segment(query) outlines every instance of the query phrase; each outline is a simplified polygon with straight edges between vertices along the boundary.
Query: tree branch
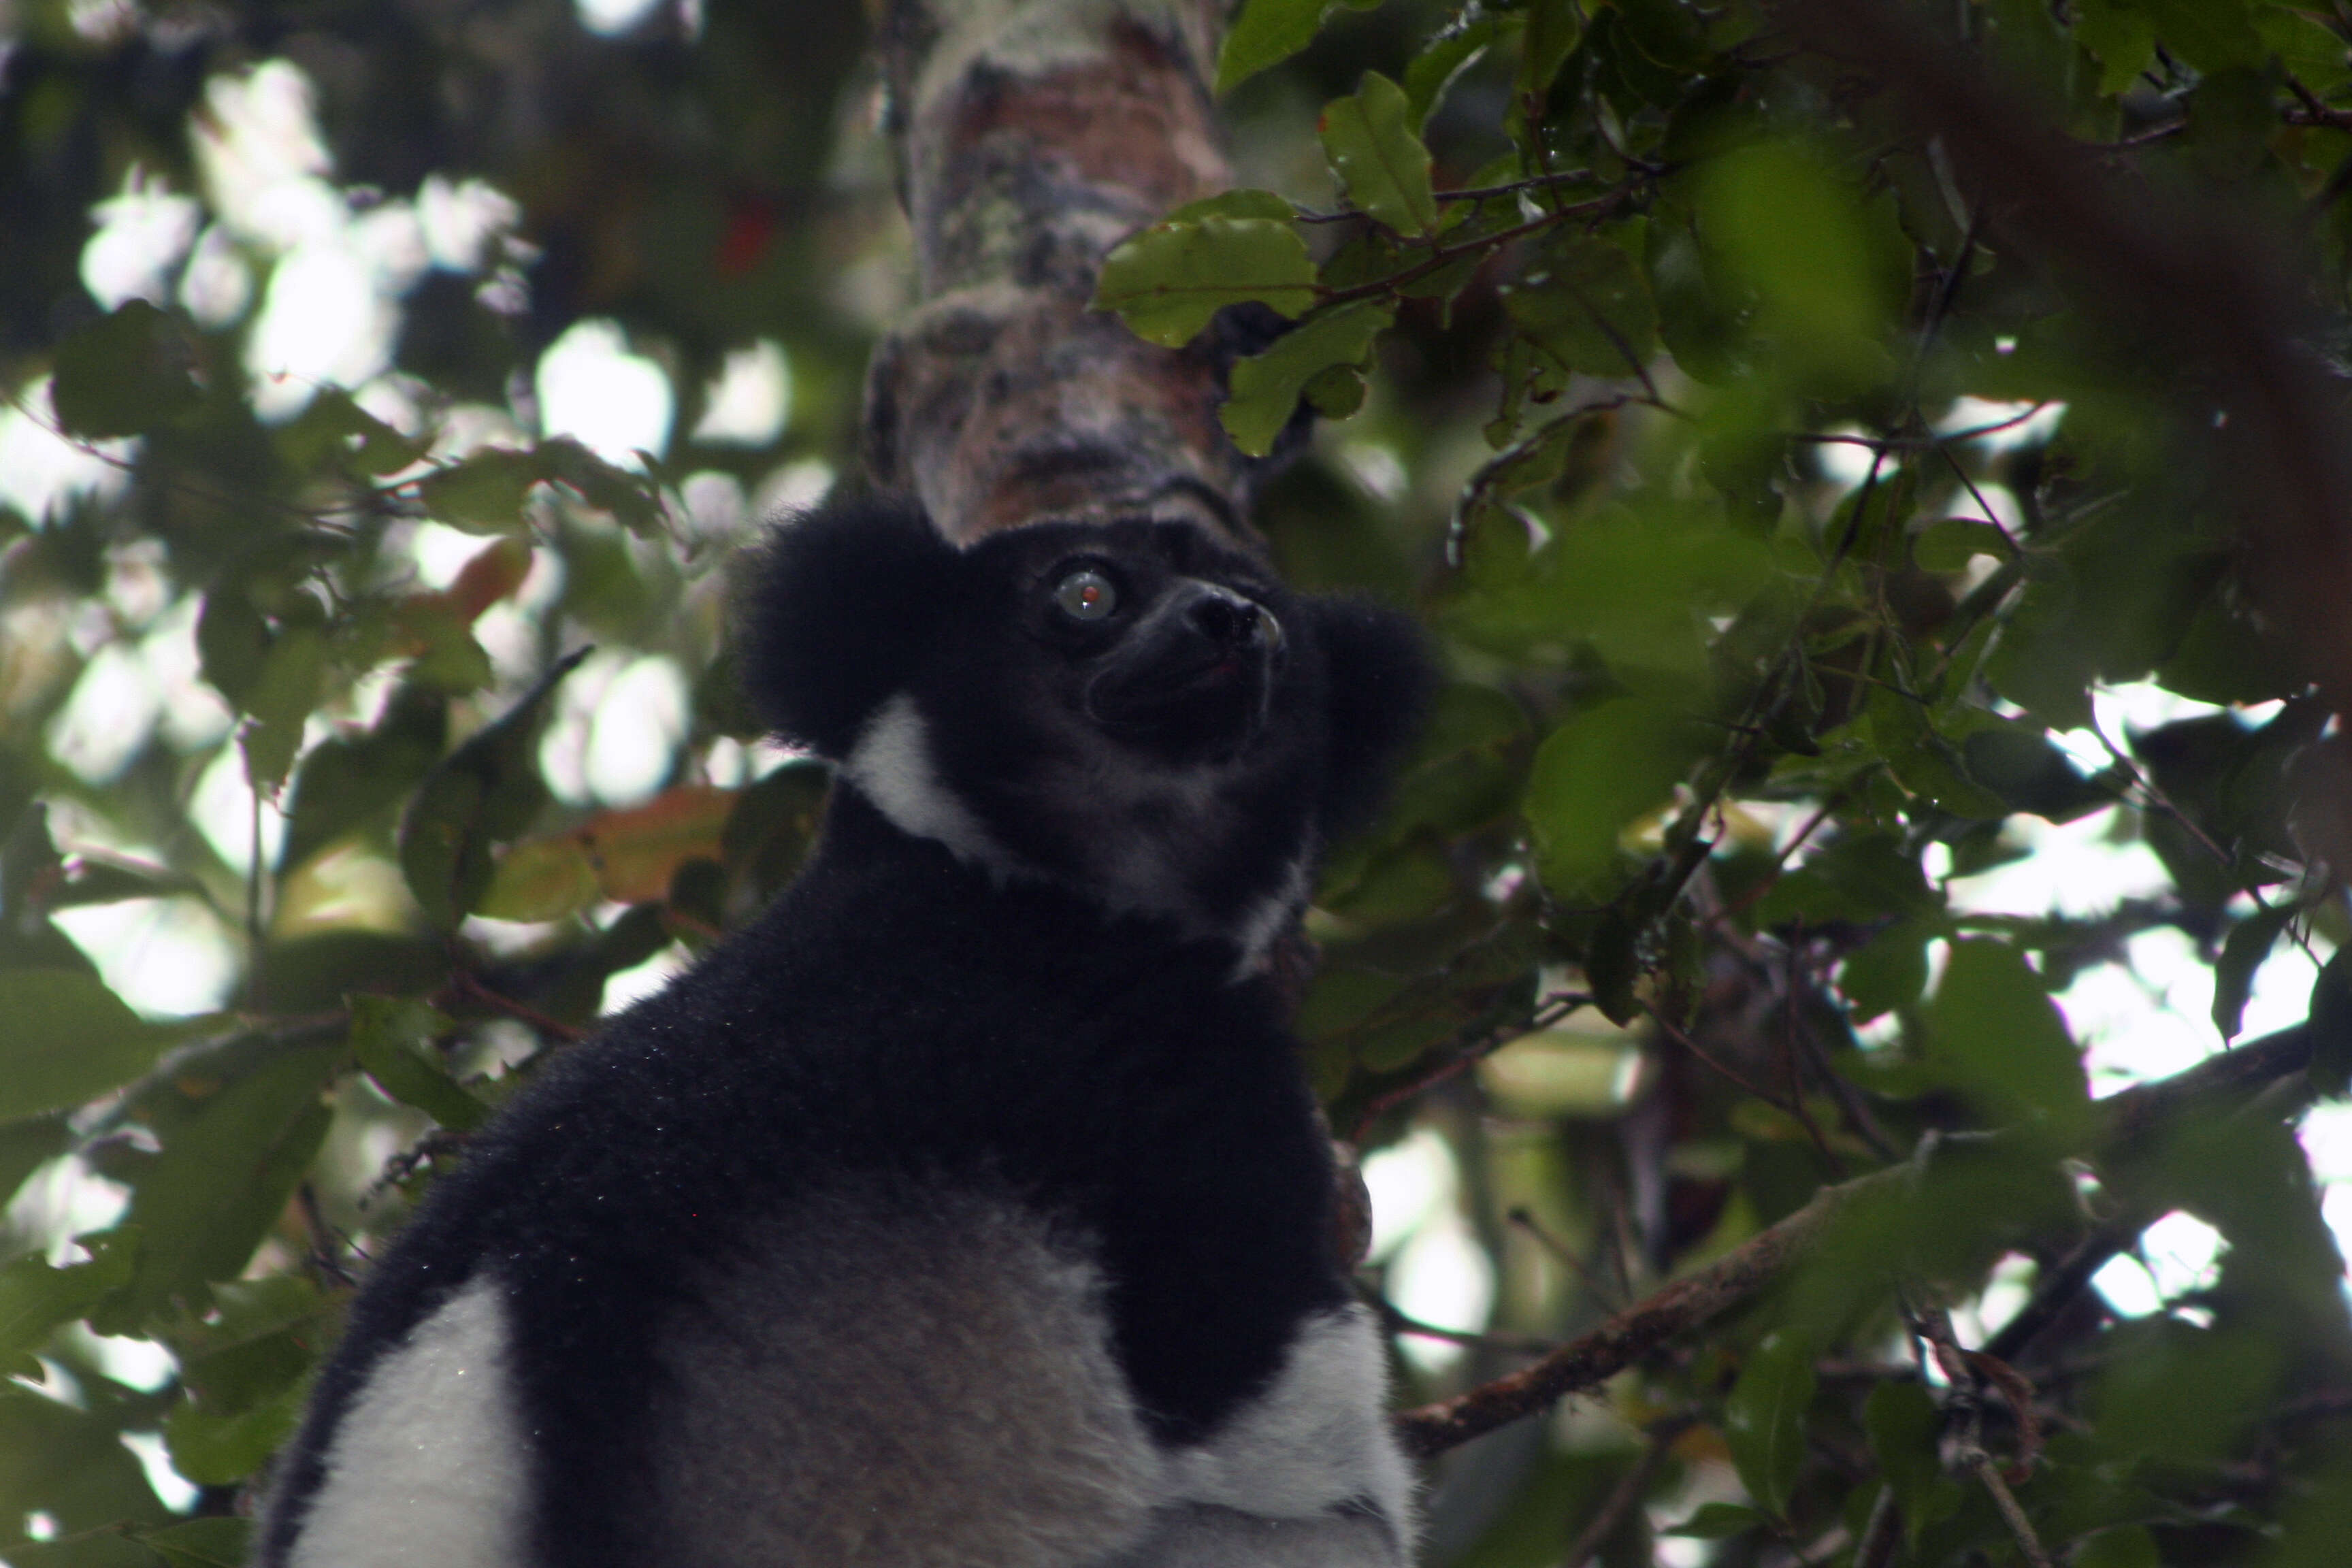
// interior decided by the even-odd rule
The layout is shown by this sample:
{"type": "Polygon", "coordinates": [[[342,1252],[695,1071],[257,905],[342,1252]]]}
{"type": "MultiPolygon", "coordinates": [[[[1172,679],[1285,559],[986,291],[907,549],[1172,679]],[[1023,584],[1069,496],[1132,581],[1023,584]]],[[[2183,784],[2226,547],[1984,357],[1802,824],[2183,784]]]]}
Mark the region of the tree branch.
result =
{"type": "MultiPolygon", "coordinates": [[[[1414,1455],[1430,1458],[1589,1389],[1647,1357],[1668,1342],[1760,1294],[1783,1275],[1833,1217],[1858,1194],[1908,1178],[1913,1167],[1906,1163],[1819,1191],[1805,1206],[1747,1241],[1717,1262],[1673,1283],[1528,1366],[1454,1397],[1401,1413],[1395,1419],[1402,1441],[1414,1455]]],[[[2298,1026],[2210,1058],[2172,1078],[2123,1090],[2103,1103],[2105,1147],[2129,1144],[2185,1115],[2212,1113],[2303,1071],[2311,1056],[2305,1029],[2298,1026]]]]}

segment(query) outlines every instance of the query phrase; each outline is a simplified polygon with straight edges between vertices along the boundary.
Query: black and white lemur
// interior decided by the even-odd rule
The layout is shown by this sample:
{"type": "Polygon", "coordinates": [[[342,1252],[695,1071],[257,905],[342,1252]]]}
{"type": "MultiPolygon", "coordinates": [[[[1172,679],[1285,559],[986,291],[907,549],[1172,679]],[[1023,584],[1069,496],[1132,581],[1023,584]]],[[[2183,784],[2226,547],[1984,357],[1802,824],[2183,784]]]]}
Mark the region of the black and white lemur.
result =
{"type": "Polygon", "coordinates": [[[1426,682],[1421,643],[1402,617],[1354,601],[1294,596],[1255,562],[1180,523],[1033,524],[952,548],[911,508],[868,501],[782,525],[756,561],[742,632],[747,689],[779,733],[838,763],[837,783],[814,858],[776,905],[669,986],[560,1057],[472,1146],[373,1273],[278,1474],[259,1537],[262,1568],[1389,1568],[1411,1558],[1411,1479],[1384,1421],[1384,1346],[1335,1258],[1333,1164],[1264,957],[1302,907],[1321,846],[1375,803],[1426,682]]]}

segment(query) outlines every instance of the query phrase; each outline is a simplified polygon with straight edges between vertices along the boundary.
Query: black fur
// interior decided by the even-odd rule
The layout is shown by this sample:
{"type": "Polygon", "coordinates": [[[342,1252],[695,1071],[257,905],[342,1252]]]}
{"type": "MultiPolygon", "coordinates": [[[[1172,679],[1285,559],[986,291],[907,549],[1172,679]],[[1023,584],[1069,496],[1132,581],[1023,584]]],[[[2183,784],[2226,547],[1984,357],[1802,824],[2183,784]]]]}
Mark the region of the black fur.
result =
{"type": "Polygon", "coordinates": [[[506,1284],[524,1420],[536,1456],[535,1562],[567,1568],[662,1563],[662,1543],[643,1538],[647,1410],[661,1392],[656,1349],[695,1273],[824,1189],[994,1192],[1040,1210],[1103,1270],[1117,1358],[1154,1436],[1175,1444],[1201,1438],[1271,1378],[1300,1319],[1348,1299],[1334,1239],[1331,1159],[1270,983],[1236,974],[1234,945],[1172,915],[1109,913],[1079,879],[1089,851],[1049,814],[1067,804],[1043,767],[1076,743],[1061,709],[1121,638],[1118,626],[1055,625],[1035,595],[1074,554],[1118,575],[1135,619],[1185,580],[1238,590],[1285,624],[1255,724],[1234,717],[1227,678],[1171,679],[1176,732],[1153,737],[1237,793],[1228,841],[1202,846],[1198,909],[1239,908],[1321,834],[1367,808],[1425,679],[1410,628],[1381,611],[1291,597],[1244,559],[1157,525],[1016,531],[956,552],[911,511],[869,506],[819,514],[781,530],[761,560],[747,628],[747,684],[783,733],[843,759],[884,700],[908,691],[931,731],[940,773],[1035,874],[1007,875],[898,829],[855,787],[837,787],[812,863],[777,904],[674,984],[560,1058],[473,1146],[374,1272],[283,1468],[260,1561],[284,1563],[320,1479],[320,1455],[380,1358],[485,1266],[506,1284]]]}

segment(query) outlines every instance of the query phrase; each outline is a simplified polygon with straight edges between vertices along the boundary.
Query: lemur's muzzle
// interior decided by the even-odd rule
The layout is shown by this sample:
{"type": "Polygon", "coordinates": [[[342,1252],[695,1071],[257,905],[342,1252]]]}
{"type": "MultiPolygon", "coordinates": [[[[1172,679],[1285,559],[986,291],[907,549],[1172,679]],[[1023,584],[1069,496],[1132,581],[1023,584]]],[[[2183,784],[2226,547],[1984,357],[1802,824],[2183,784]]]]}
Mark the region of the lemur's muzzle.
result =
{"type": "Polygon", "coordinates": [[[1265,718],[1285,640],[1279,621],[1257,602],[1214,584],[1189,579],[1171,591],[1129,632],[1087,688],[1087,714],[1119,738],[1183,753],[1211,753],[1235,749],[1251,739],[1265,718]]]}

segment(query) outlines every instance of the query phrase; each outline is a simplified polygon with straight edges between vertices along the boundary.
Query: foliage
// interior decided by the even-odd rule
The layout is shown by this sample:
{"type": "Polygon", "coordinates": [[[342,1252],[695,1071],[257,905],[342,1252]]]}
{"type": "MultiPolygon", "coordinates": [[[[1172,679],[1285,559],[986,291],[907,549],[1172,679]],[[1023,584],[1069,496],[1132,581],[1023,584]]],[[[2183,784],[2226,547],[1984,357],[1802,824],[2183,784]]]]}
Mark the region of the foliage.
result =
{"type": "MultiPolygon", "coordinates": [[[[2337,1258],[2297,1143],[2259,1113],[2117,1144],[2095,1116],[2079,1033],[2053,996],[2158,932],[2212,968],[2217,1037],[2235,1033],[2265,960],[2343,942],[2342,827],[2290,785],[2342,766],[2328,717],[2232,574],[2232,482],[2199,438],[2213,416],[2158,342],[2118,341],[2021,247],[1870,85],[1795,47],[1744,0],[1355,5],[1247,0],[1220,66],[1242,162],[1269,183],[1168,215],[1104,268],[1100,302],[1170,345],[1253,300],[1295,325],[1232,373],[1226,429],[1269,452],[1301,401],[1338,421],[1264,496],[1260,521],[1290,577],[1417,601],[1454,673],[1386,818],[1331,865],[1308,926],[1324,956],[1299,1021],[1337,1129],[1370,1148],[1433,1127],[1452,1143],[1500,1291],[1495,1333],[1416,1382],[1432,1396],[1499,1372],[1801,1208],[1821,1185],[1928,1158],[1841,1223],[1787,1287],[1611,1382],[1571,1418],[1463,1450],[1433,1494],[1433,1550],[1465,1563],[1647,1563],[1663,1521],[1724,1563],[2023,1561],[2003,1488],[2043,1549],[2079,1563],[2337,1561],[2352,1544],[2339,1431],[2352,1365],[2337,1258]],[[2099,812],[2162,868],[2155,891],[2028,912],[1985,910],[1958,885],[2099,812]],[[2117,1317],[2068,1269],[2178,1209],[2225,1238],[2219,1274],[2161,1314],[2117,1317]],[[2049,1309],[2042,1332],[2013,1346],[1978,1332],[1994,1271],[2049,1309]],[[2145,683],[2189,701],[2150,728],[2095,732],[2106,689],[2145,683]]],[[[842,451],[887,245],[886,178],[835,153],[847,194],[812,210],[851,37],[767,39],[753,7],[601,41],[546,0],[520,0],[499,37],[421,31],[396,7],[285,20],[231,4],[185,24],[26,5],[0,98],[0,374],[19,407],[114,467],[47,517],[0,511],[0,1190],[26,1189],[0,1281],[0,1552],[27,1564],[236,1562],[235,1493],[285,1433],[363,1258],[499,1100],[597,1017],[608,984],[716,941],[791,877],[823,794],[812,769],[761,756],[727,672],[723,570],[744,495],[842,451]],[[258,326],[296,249],[236,226],[206,125],[270,56],[312,70],[350,223],[478,175],[520,204],[513,233],[406,281],[388,371],[289,400],[256,365],[258,326]],[[664,370],[691,433],[726,352],[772,337],[793,367],[792,422],[749,446],[684,435],[635,459],[539,422],[532,367],[577,318],[608,318],[664,370]],[[212,309],[191,285],[208,238],[147,290],[100,302],[77,279],[91,224],[135,164],[183,192],[253,283],[246,304],[212,309]],[[658,659],[689,697],[640,787],[602,797],[579,781],[595,689],[658,659]],[[69,742],[110,669],[194,661],[215,717],[152,724],[101,768],[69,742]],[[167,920],[234,954],[217,1006],[138,1013],[119,916],[167,920]],[[123,1212],[64,1245],[36,1203],[68,1160],[128,1192],[123,1212]],[[160,1433],[202,1516],[175,1522],[120,1435],[160,1433]],[[120,1336],[171,1352],[160,1384],[118,1381],[120,1336]],[[560,112],[536,131],[478,105],[520,102],[533,70],[560,112]]],[[[2352,91],[2341,22],[2266,1],[1979,3],[1970,42],[2134,181],[2239,189],[2304,223],[2341,307],[2352,91]]],[[[2314,994],[2326,1020],[2351,1006],[2340,957],[2314,994]]]]}

